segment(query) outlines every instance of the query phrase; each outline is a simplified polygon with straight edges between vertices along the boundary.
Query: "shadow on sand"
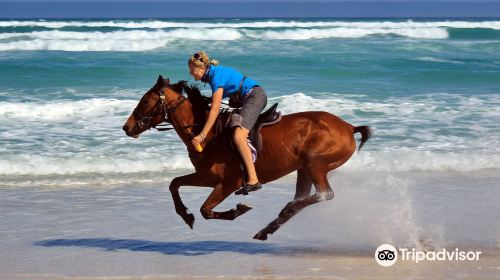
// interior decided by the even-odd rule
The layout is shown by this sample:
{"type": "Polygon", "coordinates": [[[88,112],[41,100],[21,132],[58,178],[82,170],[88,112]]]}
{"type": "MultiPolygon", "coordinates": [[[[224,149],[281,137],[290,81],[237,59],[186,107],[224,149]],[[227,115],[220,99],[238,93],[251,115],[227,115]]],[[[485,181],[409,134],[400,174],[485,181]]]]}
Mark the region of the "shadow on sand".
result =
{"type": "Polygon", "coordinates": [[[248,242],[216,241],[203,241],[181,242],[160,242],[144,240],[126,239],[93,238],[87,239],[54,239],[35,242],[35,246],[54,247],[91,247],[102,248],[107,251],[122,250],[149,252],[156,252],[168,255],[176,255],[191,256],[204,255],[219,252],[233,252],[253,255],[256,254],[278,254],[284,249],[271,244],[263,244],[248,242]]]}
{"type": "Polygon", "coordinates": [[[333,248],[319,244],[316,246],[285,246],[266,243],[226,241],[197,241],[175,242],[162,242],[134,239],[89,238],[87,239],[52,239],[35,242],[34,245],[48,247],[88,247],[101,248],[107,251],[126,250],[144,252],[154,252],[169,255],[194,256],[205,255],[220,252],[231,252],[252,255],[262,254],[281,255],[301,255],[308,254],[328,256],[364,256],[371,255],[373,250],[346,248],[333,248]]]}

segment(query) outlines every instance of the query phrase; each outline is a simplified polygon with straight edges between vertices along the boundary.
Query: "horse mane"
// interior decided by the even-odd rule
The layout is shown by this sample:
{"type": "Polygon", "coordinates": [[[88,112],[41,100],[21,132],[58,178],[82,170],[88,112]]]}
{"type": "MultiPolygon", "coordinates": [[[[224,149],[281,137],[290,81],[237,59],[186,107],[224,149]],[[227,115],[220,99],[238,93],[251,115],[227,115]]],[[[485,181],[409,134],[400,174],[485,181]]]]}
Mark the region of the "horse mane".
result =
{"type": "Polygon", "coordinates": [[[183,95],[186,93],[188,99],[193,106],[193,112],[205,112],[210,109],[209,102],[210,98],[203,96],[198,86],[193,84],[189,85],[186,80],[181,80],[174,84],[170,84],[169,87],[175,91],[183,95]]]}

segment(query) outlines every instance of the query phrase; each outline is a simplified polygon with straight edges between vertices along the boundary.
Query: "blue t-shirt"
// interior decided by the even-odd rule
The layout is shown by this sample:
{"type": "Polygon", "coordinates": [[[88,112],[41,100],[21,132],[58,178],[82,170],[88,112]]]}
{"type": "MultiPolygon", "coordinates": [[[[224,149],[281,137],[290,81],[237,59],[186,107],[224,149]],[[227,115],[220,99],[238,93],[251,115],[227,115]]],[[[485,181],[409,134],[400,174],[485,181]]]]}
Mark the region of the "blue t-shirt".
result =
{"type": "MultiPolygon", "coordinates": [[[[212,95],[218,88],[223,87],[223,98],[228,97],[233,94],[239,89],[241,81],[244,76],[239,72],[231,68],[218,65],[219,66],[210,65],[208,72],[208,81],[211,87],[212,95]]],[[[246,95],[251,88],[258,85],[257,82],[247,77],[244,81],[242,87],[242,96],[246,95]]]]}

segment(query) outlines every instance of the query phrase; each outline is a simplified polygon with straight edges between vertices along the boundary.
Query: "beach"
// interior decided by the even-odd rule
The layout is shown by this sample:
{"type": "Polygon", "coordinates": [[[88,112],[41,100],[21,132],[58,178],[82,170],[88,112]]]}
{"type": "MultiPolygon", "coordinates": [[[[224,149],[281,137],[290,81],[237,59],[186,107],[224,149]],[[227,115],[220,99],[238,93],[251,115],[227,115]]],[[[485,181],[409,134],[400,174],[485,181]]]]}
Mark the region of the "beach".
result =
{"type": "Polygon", "coordinates": [[[0,20],[0,227],[0,279],[380,279],[498,279],[500,274],[500,91],[500,22],[493,19],[350,20],[320,19],[191,19],[111,20],[107,19],[37,20],[0,20]],[[145,131],[137,140],[126,136],[121,128],[143,95],[152,87],[160,74],[174,82],[184,80],[197,85],[205,96],[211,96],[209,87],[190,78],[186,59],[199,49],[261,83],[269,98],[268,107],[275,103],[283,114],[307,111],[327,111],[356,126],[368,125],[375,131],[370,141],[343,166],[328,174],[335,198],[306,208],[263,242],[251,238],[271,221],[294,196],[296,173],[288,175],[247,196],[230,196],[214,210],[226,211],[243,202],[254,208],[234,221],[205,220],[198,211],[210,192],[209,188],[182,187],[181,197],[196,219],[192,231],[175,212],[168,187],[173,178],[194,172],[185,147],[174,132],[145,131]],[[421,252],[460,251],[482,252],[478,260],[403,260],[401,254],[394,265],[385,268],[375,261],[376,249],[383,244],[421,252]]]}
{"type": "Polygon", "coordinates": [[[490,184],[498,180],[498,175],[486,174],[470,174],[463,176],[422,173],[414,175],[350,174],[340,174],[329,177],[336,190],[335,199],[305,209],[264,242],[253,240],[252,236],[274,218],[287,201],[293,197],[293,178],[286,178],[278,182],[265,185],[264,189],[246,197],[231,196],[216,209],[227,210],[240,201],[251,205],[255,208],[234,221],[204,220],[198,210],[209,193],[208,189],[188,187],[181,189],[182,198],[196,217],[193,231],[176,215],[167,186],[153,184],[89,188],[46,188],[24,187],[21,192],[14,188],[1,189],[2,237],[0,244],[2,250],[1,279],[289,279],[400,279],[402,274],[405,279],[492,279],[497,277],[499,269],[498,220],[500,192],[490,184]],[[374,260],[375,247],[384,243],[428,250],[445,248],[482,251],[479,261],[447,261],[399,262],[388,268],[380,267],[374,260]]]}

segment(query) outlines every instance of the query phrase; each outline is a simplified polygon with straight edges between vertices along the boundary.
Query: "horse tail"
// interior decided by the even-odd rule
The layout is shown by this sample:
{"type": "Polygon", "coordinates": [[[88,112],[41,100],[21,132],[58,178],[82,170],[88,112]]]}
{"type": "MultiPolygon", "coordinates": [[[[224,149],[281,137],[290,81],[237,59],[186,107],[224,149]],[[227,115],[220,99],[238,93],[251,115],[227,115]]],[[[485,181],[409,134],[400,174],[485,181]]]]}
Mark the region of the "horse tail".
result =
{"type": "Polygon", "coordinates": [[[360,126],[358,127],[354,127],[353,134],[360,132],[362,136],[361,138],[361,142],[358,149],[358,153],[359,153],[364,144],[367,142],[372,135],[373,131],[372,130],[369,126],[360,126]]]}

